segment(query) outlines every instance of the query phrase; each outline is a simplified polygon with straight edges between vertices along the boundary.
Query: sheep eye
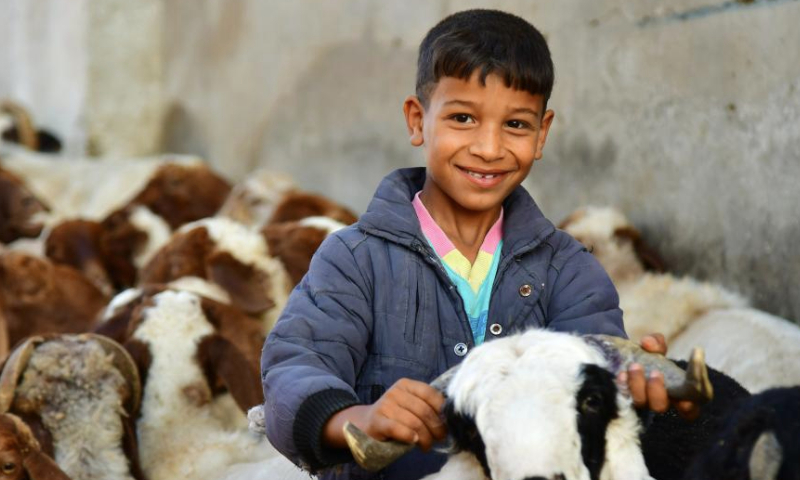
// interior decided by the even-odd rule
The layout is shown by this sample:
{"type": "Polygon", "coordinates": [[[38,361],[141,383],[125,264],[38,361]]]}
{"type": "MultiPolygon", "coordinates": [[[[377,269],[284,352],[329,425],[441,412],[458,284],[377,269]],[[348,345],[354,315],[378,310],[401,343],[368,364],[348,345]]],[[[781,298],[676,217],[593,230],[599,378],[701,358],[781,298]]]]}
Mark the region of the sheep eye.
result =
{"type": "Polygon", "coordinates": [[[582,401],[581,406],[581,412],[585,414],[598,413],[602,406],[602,400],[599,394],[591,394],[582,401]]]}
{"type": "Polygon", "coordinates": [[[3,473],[7,473],[5,474],[12,473],[16,468],[16,464],[11,462],[8,462],[2,465],[2,469],[3,473]]]}

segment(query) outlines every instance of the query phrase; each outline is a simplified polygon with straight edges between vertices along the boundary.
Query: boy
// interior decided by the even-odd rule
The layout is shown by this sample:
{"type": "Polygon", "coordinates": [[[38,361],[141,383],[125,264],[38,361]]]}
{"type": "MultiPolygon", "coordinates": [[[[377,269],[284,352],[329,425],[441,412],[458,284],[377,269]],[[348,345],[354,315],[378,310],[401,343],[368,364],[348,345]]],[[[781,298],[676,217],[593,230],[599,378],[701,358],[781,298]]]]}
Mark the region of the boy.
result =
{"type": "MultiPolygon", "coordinates": [[[[346,463],[342,469],[323,471],[323,478],[419,478],[440,468],[445,456],[427,450],[447,434],[438,414],[444,398],[426,383],[460,361],[474,345],[527,328],[548,328],[561,331],[625,335],[616,290],[598,262],[575,240],[552,226],[520,184],[541,154],[555,113],[545,108],[553,85],[553,67],[545,40],[533,26],[513,15],[495,11],[477,10],[455,13],[432,28],[420,46],[416,92],[403,103],[411,144],[423,147],[428,168],[400,169],[385,178],[359,223],[328,238],[313,259],[309,271],[293,294],[263,349],[262,367],[267,433],[273,444],[293,461],[315,471],[346,463]],[[421,447],[378,474],[371,475],[352,464],[340,429],[348,419],[375,438],[417,443],[421,447]]],[[[637,404],[662,411],[668,407],[661,377],[645,381],[641,369],[633,368],[627,381],[637,404]]],[[[652,351],[666,351],[663,339],[650,338],[644,347],[652,351]]]]}

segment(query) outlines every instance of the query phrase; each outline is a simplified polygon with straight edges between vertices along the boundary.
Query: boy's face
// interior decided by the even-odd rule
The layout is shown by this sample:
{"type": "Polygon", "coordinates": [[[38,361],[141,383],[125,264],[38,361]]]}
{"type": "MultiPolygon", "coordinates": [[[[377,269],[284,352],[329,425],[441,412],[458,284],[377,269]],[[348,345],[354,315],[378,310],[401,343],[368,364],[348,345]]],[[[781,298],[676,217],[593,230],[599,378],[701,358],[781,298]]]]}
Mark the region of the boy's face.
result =
{"type": "Polygon", "coordinates": [[[441,78],[430,96],[428,108],[424,109],[416,96],[409,97],[403,105],[412,145],[424,147],[428,178],[425,187],[429,196],[455,202],[450,206],[476,212],[499,208],[503,201],[526,177],[534,161],[540,159],[548,131],[554,116],[553,110],[543,111],[544,96],[506,87],[503,79],[493,74],[487,76],[485,85],[481,85],[477,71],[468,81],[450,77],[441,78]]]}

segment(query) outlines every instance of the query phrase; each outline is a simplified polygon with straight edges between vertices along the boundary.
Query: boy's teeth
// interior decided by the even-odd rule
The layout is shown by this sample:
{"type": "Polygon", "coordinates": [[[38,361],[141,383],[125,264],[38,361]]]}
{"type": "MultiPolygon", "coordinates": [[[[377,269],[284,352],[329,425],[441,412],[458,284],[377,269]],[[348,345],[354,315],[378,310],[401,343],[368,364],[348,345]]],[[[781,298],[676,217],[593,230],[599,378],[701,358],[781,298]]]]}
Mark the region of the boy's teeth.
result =
{"type": "Polygon", "coordinates": [[[469,171],[468,170],[468,174],[476,178],[485,179],[490,179],[494,178],[498,175],[496,174],[480,174],[475,172],[469,171]]]}

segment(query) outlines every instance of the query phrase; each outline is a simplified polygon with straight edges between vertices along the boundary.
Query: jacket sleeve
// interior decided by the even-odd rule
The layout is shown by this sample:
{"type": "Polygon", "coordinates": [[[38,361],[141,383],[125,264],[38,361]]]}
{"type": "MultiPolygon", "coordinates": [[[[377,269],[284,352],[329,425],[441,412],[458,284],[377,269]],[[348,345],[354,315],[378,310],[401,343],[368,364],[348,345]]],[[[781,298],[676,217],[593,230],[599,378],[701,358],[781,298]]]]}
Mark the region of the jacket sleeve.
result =
{"type": "Polygon", "coordinates": [[[293,291],[278,321],[266,340],[262,353],[261,367],[262,383],[265,398],[264,411],[267,437],[278,450],[295,463],[312,471],[353,460],[348,451],[323,448],[321,441],[322,426],[336,412],[360,402],[354,390],[356,377],[366,357],[366,347],[373,326],[369,291],[371,285],[358,269],[353,253],[337,235],[331,235],[321,246],[313,258],[307,274],[293,291]]]}
{"type": "Polygon", "coordinates": [[[552,290],[547,313],[547,328],[557,331],[573,332],[581,334],[607,334],[627,338],[624,328],[617,290],[607,274],[596,258],[573,238],[569,237],[568,245],[561,254],[565,261],[556,263],[555,278],[551,278],[552,290]]]}

